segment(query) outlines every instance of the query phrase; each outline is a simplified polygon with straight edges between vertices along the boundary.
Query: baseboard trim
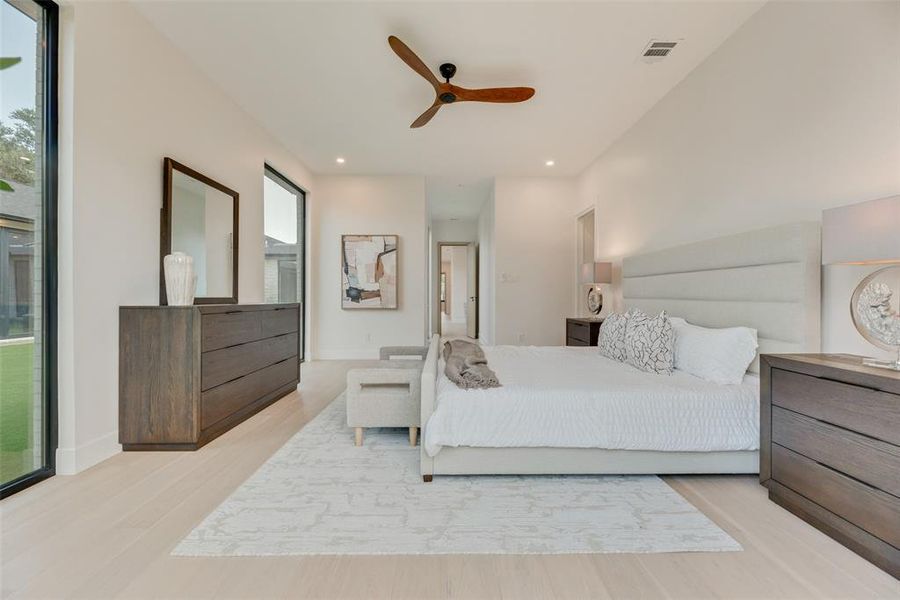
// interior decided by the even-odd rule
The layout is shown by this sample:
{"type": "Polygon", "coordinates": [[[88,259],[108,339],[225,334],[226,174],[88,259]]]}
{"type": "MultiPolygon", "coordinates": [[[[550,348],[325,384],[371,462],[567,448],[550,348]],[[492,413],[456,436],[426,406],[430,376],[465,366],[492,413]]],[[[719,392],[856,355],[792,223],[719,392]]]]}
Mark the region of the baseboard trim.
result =
{"type": "Polygon", "coordinates": [[[58,448],[56,454],[56,474],[61,475],[73,475],[85,470],[109,458],[122,451],[122,447],[118,442],[118,431],[112,431],[74,448],[58,448]]]}

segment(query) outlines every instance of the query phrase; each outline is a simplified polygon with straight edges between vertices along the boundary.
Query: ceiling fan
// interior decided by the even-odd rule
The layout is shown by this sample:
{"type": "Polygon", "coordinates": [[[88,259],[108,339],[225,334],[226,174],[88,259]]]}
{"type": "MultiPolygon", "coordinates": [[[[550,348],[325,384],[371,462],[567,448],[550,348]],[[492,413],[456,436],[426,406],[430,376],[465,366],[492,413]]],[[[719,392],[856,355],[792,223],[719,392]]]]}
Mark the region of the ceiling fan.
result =
{"type": "Polygon", "coordinates": [[[418,56],[407,46],[395,36],[389,36],[388,40],[389,44],[394,51],[407,65],[424,78],[434,87],[436,97],[433,104],[411,124],[410,128],[418,128],[428,123],[443,105],[464,101],[471,101],[501,103],[513,103],[526,101],[534,95],[535,89],[528,87],[486,88],[482,89],[468,89],[456,86],[450,83],[450,79],[456,74],[457,67],[451,63],[440,64],[439,71],[445,82],[440,82],[437,78],[418,56]]]}

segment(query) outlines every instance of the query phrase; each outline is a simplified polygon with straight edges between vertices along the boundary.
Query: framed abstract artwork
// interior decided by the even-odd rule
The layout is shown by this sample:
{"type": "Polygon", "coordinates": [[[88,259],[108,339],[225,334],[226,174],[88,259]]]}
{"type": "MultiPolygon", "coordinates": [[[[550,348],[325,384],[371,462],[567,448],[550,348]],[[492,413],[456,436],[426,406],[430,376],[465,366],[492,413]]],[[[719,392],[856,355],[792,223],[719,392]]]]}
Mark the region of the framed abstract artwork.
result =
{"type": "Polygon", "coordinates": [[[398,309],[398,235],[341,235],[341,280],[342,288],[341,305],[343,309],[398,309]]]}

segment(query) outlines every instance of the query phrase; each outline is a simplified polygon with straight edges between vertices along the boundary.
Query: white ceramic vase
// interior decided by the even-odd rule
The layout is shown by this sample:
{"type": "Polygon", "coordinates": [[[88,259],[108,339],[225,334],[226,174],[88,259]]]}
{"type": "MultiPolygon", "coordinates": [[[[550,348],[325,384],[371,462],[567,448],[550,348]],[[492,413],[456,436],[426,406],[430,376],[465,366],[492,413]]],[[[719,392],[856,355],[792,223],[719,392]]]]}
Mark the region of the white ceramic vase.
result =
{"type": "Polygon", "coordinates": [[[164,257],[164,273],[168,306],[185,306],[193,304],[196,282],[193,265],[193,258],[182,252],[175,252],[164,257]]]}

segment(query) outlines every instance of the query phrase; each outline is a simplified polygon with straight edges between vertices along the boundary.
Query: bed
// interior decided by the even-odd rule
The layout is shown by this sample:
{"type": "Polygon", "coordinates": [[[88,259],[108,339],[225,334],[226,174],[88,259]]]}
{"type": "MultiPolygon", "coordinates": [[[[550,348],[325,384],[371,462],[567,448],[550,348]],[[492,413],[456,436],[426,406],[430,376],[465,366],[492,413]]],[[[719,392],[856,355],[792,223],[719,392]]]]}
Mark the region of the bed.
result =
{"type": "MultiPolygon", "coordinates": [[[[435,475],[490,474],[662,474],[758,472],[758,365],[753,365],[740,385],[721,386],[678,372],[670,376],[648,374],[599,356],[596,348],[498,346],[485,348],[488,359],[504,386],[482,391],[462,391],[445,378],[440,363],[441,340],[436,336],[431,340],[422,375],[421,420],[422,425],[421,472],[427,482],[435,475]]],[[[622,294],[626,308],[638,307],[652,314],[664,310],[698,325],[717,327],[744,325],[758,329],[760,353],[811,352],[819,351],[820,251],[818,223],[797,223],[725,237],[624,259],[622,266],[622,294]]]]}

